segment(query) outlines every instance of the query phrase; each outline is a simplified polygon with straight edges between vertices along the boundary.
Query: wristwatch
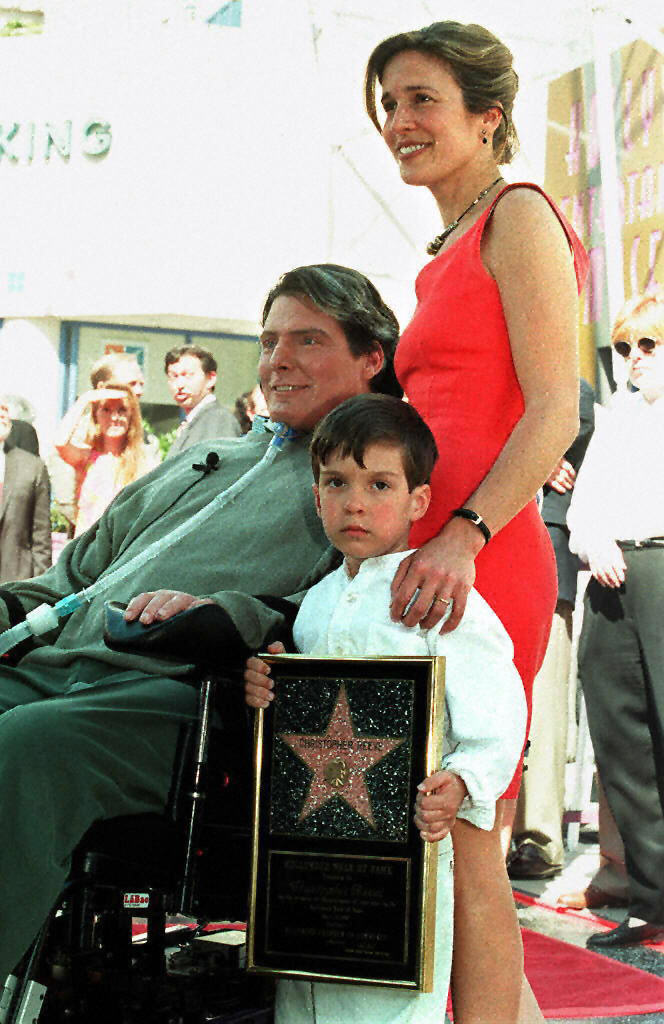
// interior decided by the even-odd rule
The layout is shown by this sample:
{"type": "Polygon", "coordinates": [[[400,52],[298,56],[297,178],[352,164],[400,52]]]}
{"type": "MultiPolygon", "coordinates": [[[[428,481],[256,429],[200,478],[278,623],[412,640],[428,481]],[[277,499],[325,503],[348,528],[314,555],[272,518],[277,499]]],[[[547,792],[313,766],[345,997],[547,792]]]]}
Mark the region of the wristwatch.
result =
{"type": "Polygon", "coordinates": [[[451,516],[458,517],[466,519],[473,523],[479,529],[483,536],[486,544],[491,538],[491,531],[485,522],[479,514],[470,508],[461,507],[452,511],[451,516]]]}

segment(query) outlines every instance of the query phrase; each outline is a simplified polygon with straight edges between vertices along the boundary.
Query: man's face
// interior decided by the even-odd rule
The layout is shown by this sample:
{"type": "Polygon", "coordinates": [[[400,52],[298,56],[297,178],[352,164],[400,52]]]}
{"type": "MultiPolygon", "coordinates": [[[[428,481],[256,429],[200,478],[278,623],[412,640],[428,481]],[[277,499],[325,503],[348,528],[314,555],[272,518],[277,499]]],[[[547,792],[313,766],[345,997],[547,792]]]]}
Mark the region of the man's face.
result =
{"type": "Polygon", "coordinates": [[[0,403],[0,444],[6,440],[10,432],[12,424],[8,406],[4,403],[0,403]]]}
{"type": "Polygon", "coordinates": [[[343,329],[335,319],[317,308],[308,298],[281,295],[274,301],[260,337],[259,378],[272,421],[285,423],[298,430],[311,430],[322,417],[346,399],[370,391],[370,382],[383,366],[383,354],[380,348],[356,357],[352,353],[343,329]]]}
{"type": "Polygon", "coordinates": [[[200,360],[197,356],[189,355],[183,355],[178,361],[169,365],[167,372],[167,382],[176,403],[187,413],[193,409],[213,390],[217,376],[216,372],[205,373],[200,360]]]}
{"type": "Polygon", "coordinates": [[[145,382],[143,374],[137,362],[128,362],[119,362],[113,374],[113,380],[119,383],[123,383],[131,389],[139,402],[144,392],[145,382]]]}

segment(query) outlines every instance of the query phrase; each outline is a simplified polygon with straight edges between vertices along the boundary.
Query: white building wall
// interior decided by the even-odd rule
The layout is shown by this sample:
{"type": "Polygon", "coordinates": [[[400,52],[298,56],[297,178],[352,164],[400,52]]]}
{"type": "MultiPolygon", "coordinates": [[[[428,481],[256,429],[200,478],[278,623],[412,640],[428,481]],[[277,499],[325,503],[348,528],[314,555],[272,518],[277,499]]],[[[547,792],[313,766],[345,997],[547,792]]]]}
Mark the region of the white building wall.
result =
{"type": "MultiPolygon", "coordinates": [[[[0,318],[123,319],[159,324],[159,317],[202,318],[222,331],[231,321],[253,324],[265,292],[278,273],[297,264],[327,260],[355,266],[373,279],[404,323],[414,302],[413,280],[425,260],[424,245],[439,229],[438,213],[427,190],[404,188],[392,161],[362,109],[362,77],[369,50],[386,35],[443,18],[483,22],[511,46],[522,83],[515,113],[523,154],[506,175],[510,180],[543,179],[547,81],[591,58],[590,10],[572,0],[559,0],[545,15],[514,0],[496,7],[493,0],[381,0],[293,0],[285,5],[269,0],[244,0],[242,28],[214,28],[189,17],[199,4],[171,0],[44,0],[44,35],[0,39],[0,126],[20,123],[15,161],[0,155],[3,245],[0,251],[0,318]],[[105,157],[85,154],[81,132],[91,117],[110,122],[113,142],[105,157]],[[54,150],[45,158],[47,121],[61,127],[71,120],[73,145],[68,160],[54,150]]],[[[48,420],[57,404],[58,377],[44,379],[43,418],[48,420]]],[[[627,31],[624,13],[616,13],[616,36],[627,31]]]]}
{"type": "Polygon", "coordinates": [[[52,318],[24,319],[17,318],[5,320],[0,335],[0,391],[25,397],[35,409],[36,415],[34,425],[42,443],[51,436],[59,415],[59,386],[60,370],[58,350],[59,346],[59,321],[52,318]]]}

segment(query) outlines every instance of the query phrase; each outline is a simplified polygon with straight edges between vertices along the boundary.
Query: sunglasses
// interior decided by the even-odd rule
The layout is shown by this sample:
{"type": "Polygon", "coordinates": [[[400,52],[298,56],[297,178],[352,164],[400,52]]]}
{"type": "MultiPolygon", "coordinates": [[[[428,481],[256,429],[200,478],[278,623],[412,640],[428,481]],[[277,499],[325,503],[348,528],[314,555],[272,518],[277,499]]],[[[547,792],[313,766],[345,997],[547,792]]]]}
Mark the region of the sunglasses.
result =
{"type": "MultiPolygon", "coordinates": [[[[641,352],[647,355],[652,354],[658,342],[656,339],[648,338],[643,337],[635,343],[641,352]]],[[[617,341],[612,345],[618,355],[625,359],[629,358],[632,352],[633,344],[625,341],[617,341]]]]}

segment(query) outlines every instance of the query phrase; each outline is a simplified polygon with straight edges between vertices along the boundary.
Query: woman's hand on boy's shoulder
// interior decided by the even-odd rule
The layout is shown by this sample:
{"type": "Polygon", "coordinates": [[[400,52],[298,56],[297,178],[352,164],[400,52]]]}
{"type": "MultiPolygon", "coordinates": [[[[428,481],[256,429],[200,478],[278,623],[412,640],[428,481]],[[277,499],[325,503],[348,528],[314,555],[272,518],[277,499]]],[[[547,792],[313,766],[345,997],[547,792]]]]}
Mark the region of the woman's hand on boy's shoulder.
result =
{"type": "Polygon", "coordinates": [[[414,822],[424,840],[431,842],[440,841],[449,833],[455,822],[460,806],[468,794],[467,788],[462,778],[454,773],[443,770],[432,774],[419,784],[415,805],[414,822]]]}
{"type": "MultiPolygon", "coordinates": [[[[244,674],[245,686],[245,702],[250,706],[256,708],[267,708],[274,697],[273,687],[274,683],[269,674],[270,666],[259,657],[252,657],[247,660],[244,674]]],[[[285,646],[280,642],[276,642],[267,646],[270,654],[280,654],[285,653],[285,646]]]]}
{"type": "Polygon", "coordinates": [[[391,585],[391,618],[409,627],[419,626],[427,631],[438,624],[445,617],[440,633],[449,633],[457,627],[463,616],[469,592],[475,581],[475,557],[484,545],[484,538],[474,525],[460,518],[453,518],[440,533],[408,556],[400,563],[391,585]]]}

